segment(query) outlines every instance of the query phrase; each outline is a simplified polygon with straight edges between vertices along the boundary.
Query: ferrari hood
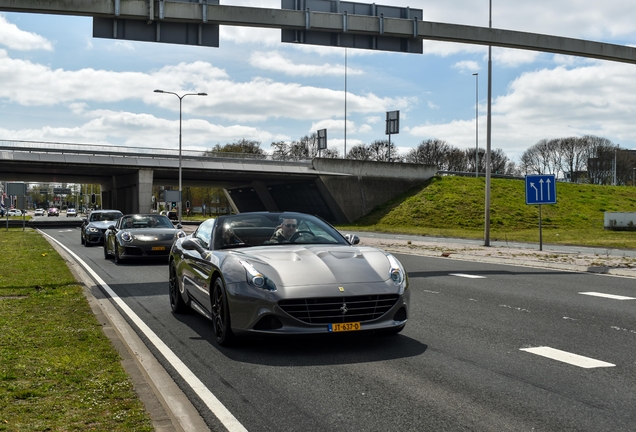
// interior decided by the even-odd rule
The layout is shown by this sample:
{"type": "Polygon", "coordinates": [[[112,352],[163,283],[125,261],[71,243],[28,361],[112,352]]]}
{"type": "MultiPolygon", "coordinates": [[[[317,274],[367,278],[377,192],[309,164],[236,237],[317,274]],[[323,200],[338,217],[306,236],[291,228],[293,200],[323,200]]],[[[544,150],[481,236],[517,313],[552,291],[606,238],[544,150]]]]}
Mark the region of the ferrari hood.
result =
{"type": "Polygon", "coordinates": [[[390,265],[385,253],[375,248],[338,246],[313,245],[301,247],[295,246],[254,248],[244,255],[256,269],[264,273],[278,284],[288,287],[302,285],[361,283],[368,283],[386,281],[389,277],[390,265]]]}

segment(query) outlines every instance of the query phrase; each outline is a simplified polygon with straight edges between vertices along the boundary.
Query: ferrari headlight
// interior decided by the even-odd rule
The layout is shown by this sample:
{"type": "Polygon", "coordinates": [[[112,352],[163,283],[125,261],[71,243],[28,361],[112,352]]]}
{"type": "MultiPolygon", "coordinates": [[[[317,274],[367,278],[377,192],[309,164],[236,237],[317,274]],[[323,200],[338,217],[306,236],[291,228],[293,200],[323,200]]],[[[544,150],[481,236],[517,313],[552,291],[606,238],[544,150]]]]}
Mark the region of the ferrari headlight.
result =
{"type": "Polygon", "coordinates": [[[245,268],[247,276],[248,283],[258,288],[270,291],[276,291],[276,287],[275,283],[257,270],[256,268],[246,261],[240,260],[241,265],[245,268]]]}
{"type": "Polygon", "coordinates": [[[133,235],[130,233],[126,231],[123,231],[121,235],[121,239],[126,242],[132,242],[133,240],[133,235]]]}
{"type": "Polygon", "coordinates": [[[186,235],[184,231],[177,231],[175,234],[175,238],[177,238],[177,239],[186,237],[186,235]]]}
{"type": "Polygon", "coordinates": [[[387,254],[387,258],[389,262],[390,266],[389,273],[389,277],[394,284],[399,287],[401,292],[407,287],[407,277],[405,272],[402,266],[396,258],[392,254],[387,254]]]}

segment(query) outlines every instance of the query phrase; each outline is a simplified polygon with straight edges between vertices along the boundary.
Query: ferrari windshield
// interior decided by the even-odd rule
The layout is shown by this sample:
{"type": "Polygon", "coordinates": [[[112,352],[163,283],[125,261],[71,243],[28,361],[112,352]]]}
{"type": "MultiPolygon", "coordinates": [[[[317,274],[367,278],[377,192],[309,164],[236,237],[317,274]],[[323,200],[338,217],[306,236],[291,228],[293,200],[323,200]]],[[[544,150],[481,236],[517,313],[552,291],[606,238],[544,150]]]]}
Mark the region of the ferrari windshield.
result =
{"type": "Polygon", "coordinates": [[[215,249],[220,249],[269,245],[274,246],[284,244],[336,244],[349,245],[342,235],[329,224],[316,217],[299,213],[249,213],[219,217],[215,227],[214,238],[215,249]]]}

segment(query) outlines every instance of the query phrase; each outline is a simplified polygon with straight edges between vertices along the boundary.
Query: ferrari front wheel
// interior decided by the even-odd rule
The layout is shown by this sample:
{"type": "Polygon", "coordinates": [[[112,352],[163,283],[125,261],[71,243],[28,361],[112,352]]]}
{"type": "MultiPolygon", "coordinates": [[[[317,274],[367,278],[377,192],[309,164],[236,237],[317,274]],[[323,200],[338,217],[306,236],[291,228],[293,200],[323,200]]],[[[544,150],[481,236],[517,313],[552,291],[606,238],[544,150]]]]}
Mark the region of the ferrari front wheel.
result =
{"type": "Polygon", "coordinates": [[[235,338],[235,337],[231,329],[231,320],[225,287],[221,279],[217,278],[214,283],[212,294],[212,302],[211,309],[214,335],[216,340],[219,345],[226,346],[231,345],[235,338]]]}
{"type": "Polygon", "coordinates": [[[183,313],[187,310],[187,306],[184,300],[180,291],[177,273],[175,264],[172,262],[169,267],[169,298],[171,309],[175,314],[183,313]]]}

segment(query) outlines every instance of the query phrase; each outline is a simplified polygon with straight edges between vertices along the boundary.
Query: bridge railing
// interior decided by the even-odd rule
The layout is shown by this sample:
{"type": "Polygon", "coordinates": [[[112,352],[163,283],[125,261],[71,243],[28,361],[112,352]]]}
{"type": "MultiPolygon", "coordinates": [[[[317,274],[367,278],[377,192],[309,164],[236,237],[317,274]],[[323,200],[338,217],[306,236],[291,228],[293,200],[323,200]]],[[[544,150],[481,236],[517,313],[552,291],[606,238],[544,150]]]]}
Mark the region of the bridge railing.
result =
{"type": "MultiPolygon", "coordinates": [[[[4,150],[35,153],[80,154],[84,155],[145,157],[153,159],[175,159],[179,157],[179,151],[171,149],[146,147],[135,147],[93,144],[85,144],[50,142],[42,142],[11,140],[0,140],[0,151],[4,150]]],[[[191,150],[182,149],[181,153],[182,159],[198,159],[203,160],[226,159],[242,160],[300,165],[304,166],[311,163],[311,159],[303,160],[281,160],[269,154],[238,153],[191,150]]]]}

